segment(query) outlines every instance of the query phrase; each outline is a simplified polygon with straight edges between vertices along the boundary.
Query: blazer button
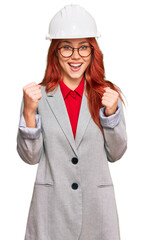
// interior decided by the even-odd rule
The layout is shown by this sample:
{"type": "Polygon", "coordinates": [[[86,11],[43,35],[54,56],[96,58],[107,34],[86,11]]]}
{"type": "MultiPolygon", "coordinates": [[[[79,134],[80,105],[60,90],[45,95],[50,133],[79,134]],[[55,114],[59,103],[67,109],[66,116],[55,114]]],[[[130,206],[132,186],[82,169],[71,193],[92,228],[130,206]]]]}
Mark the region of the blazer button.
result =
{"type": "Polygon", "coordinates": [[[73,157],[72,159],[72,163],[75,164],[77,164],[78,160],[76,157],[73,157]]]}
{"type": "Polygon", "coordinates": [[[78,188],[78,184],[77,183],[73,183],[72,185],[72,189],[74,189],[74,190],[78,188]]]}

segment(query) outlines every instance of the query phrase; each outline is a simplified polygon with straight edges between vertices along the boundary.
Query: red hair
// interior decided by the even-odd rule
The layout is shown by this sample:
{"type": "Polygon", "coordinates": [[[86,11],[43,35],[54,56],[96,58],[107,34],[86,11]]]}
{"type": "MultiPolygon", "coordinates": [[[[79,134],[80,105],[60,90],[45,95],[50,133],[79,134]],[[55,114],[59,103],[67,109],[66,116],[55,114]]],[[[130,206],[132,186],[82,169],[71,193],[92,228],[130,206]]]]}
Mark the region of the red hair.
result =
{"type": "MultiPolygon", "coordinates": [[[[115,85],[111,82],[105,79],[105,74],[103,60],[103,55],[101,51],[95,38],[87,38],[87,40],[93,47],[91,62],[84,73],[86,82],[86,95],[88,102],[88,107],[91,115],[95,123],[96,123],[103,133],[103,129],[100,123],[99,116],[99,111],[102,106],[101,99],[103,95],[105,87],[109,87],[114,90],[118,92],[119,94],[120,99],[124,102],[120,94],[121,90],[115,85]]],[[[59,63],[56,50],[58,45],[61,40],[59,39],[53,39],[50,45],[47,58],[47,66],[45,72],[45,74],[43,80],[39,84],[46,86],[46,92],[52,91],[55,87],[57,87],[59,83],[61,78],[60,69],[61,69],[59,63]]]]}

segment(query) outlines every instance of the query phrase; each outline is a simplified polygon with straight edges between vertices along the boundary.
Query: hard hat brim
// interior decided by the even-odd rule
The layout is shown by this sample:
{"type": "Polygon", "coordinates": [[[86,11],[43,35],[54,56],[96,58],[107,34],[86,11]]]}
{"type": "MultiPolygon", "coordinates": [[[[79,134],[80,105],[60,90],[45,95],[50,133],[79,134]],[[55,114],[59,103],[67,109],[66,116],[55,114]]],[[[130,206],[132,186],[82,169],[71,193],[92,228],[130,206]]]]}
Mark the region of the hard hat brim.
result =
{"type": "Polygon", "coordinates": [[[82,36],[78,35],[79,36],[64,36],[66,37],[58,36],[50,36],[48,33],[45,38],[46,40],[59,39],[72,39],[85,38],[89,38],[93,37],[97,39],[101,37],[101,35],[98,31],[97,36],[93,35],[94,34],[90,35],[90,33],[87,37],[86,35],[82,36]]]}

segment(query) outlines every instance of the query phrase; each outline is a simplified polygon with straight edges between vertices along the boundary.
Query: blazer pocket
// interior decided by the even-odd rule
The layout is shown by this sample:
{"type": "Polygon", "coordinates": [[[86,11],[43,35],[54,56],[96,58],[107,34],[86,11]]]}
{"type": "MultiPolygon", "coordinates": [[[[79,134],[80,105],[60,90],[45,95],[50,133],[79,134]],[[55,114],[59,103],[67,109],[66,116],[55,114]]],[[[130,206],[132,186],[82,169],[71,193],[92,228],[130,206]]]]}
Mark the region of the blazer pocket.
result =
{"type": "Polygon", "coordinates": [[[54,186],[54,184],[49,182],[50,183],[43,183],[35,182],[36,187],[38,184],[38,186],[42,186],[47,187],[54,186]]]}
{"type": "Polygon", "coordinates": [[[101,184],[97,185],[98,188],[111,187],[113,187],[113,183],[103,183],[105,184],[101,184]]]}

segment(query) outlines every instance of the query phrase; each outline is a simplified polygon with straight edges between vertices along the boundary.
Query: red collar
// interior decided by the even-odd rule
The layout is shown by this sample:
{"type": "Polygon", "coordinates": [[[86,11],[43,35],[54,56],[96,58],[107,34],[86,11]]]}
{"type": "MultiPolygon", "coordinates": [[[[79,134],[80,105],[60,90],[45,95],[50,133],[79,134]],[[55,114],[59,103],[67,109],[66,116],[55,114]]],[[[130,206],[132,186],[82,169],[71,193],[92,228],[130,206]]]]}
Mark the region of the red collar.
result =
{"type": "Polygon", "coordinates": [[[61,91],[65,100],[66,97],[69,93],[71,91],[78,93],[80,96],[81,97],[82,97],[84,86],[84,75],[80,83],[76,89],[75,90],[71,90],[61,79],[60,81],[60,85],[61,91]]]}

